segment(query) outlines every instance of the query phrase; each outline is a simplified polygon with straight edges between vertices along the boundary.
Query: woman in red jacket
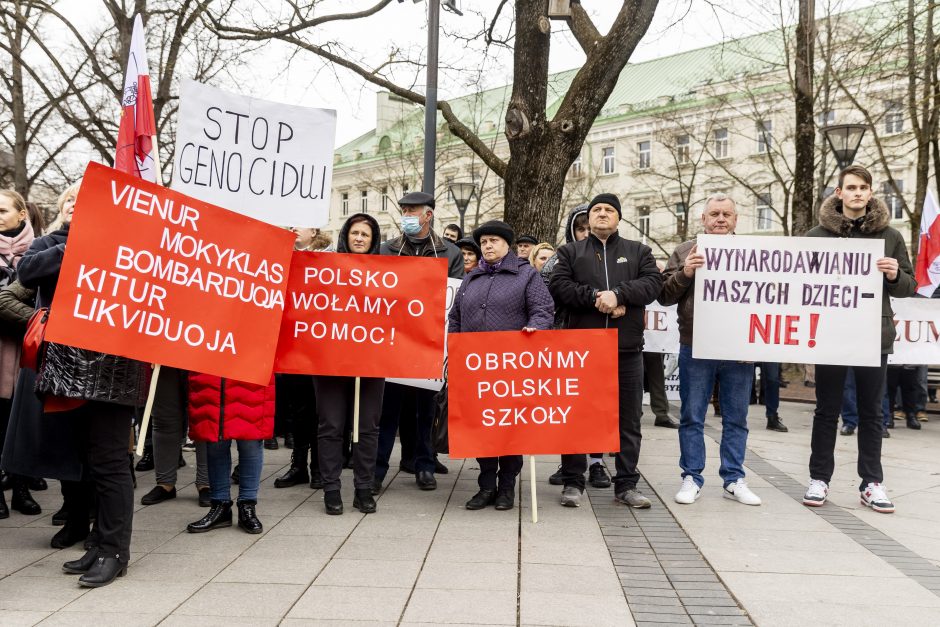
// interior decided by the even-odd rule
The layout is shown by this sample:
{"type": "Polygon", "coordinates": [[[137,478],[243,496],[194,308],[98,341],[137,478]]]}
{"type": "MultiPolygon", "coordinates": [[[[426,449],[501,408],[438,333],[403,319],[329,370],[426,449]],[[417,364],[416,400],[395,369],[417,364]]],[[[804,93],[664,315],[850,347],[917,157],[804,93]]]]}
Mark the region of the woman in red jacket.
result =
{"type": "Polygon", "coordinates": [[[232,525],[232,503],[230,489],[231,457],[231,441],[236,440],[239,458],[238,526],[248,533],[259,534],[263,528],[255,511],[263,461],[263,440],[273,437],[275,392],[273,382],[263,386],[203,374],[191,373],[189,377],[189,419],[191,440],[207,442],[207,460],[211,498],[211,508],[203,518],[186,526],[189,533],[200,533],[232,525]]]}

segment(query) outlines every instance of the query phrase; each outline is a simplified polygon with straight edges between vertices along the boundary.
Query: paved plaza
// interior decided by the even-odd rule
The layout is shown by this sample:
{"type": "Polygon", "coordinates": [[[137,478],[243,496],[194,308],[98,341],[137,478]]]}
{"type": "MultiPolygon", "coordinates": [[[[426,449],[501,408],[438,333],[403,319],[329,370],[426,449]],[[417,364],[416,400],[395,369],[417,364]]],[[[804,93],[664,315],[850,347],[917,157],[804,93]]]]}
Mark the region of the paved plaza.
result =
{"type": "MultiPolygon", "coordinates": [[[[679,484],[677,432],[652,426],[645,417],[641,470],[654,508],[636,512],[613,502],[611,490],[590,489],[580,510],[558,505],[560,489],[546,483],[558,460],[549,456],[537,459],[539,523],[532,524],[528,465],[521,475],[522,506],[508,512],[464,510],[463,504],[476,490],[476,461],[445,460],[450,470],[435,492],[419,492],[411,475],[397,473],[378,500],[378,514],[363,516],[351,507],[351,485],[344,486],[345,515],[326,516],[321,493],[303,486],[274,490],[273,479],[288,465],[290,450],[266,451],[259,511],[265,533],[254,537],[234,527],[200,535],[185,534],[185,524],[202,516],[192,483],[194,455],[189,452],[178,499],[148,507],[136,506],[130,573],[108,587],[88,591],[60,570],[62,562],[81,556],[81,549],[50,550],[51,515],[61,503],[57,484],[35,495],[45,510],[39,518],[15,514],[0,523],[0,625],[382,625],[713,625],[938,625],[940,618],[940,418],[934,416],[919,433],[900,426],[884,444],[885,480],[898,511],[892,515],[876,514],[858,504],[854,438],[840,437],[829,505],[808,509],[799,502],[807,476],[811,404],[784,403],[780,412],[791,433],[781,434],[763,429],[763,408],[753,406],[748,458],[749,483],[764,501],[762,507],[748,507],[723,498],[717,472],[719,422],[710,416],[707,431],[709,461],[702,496],[693,506],[679,506],[671,500],[679,484]]],[[[153,486],[153,473],[141,473],[137,499],[153,486]]]]}

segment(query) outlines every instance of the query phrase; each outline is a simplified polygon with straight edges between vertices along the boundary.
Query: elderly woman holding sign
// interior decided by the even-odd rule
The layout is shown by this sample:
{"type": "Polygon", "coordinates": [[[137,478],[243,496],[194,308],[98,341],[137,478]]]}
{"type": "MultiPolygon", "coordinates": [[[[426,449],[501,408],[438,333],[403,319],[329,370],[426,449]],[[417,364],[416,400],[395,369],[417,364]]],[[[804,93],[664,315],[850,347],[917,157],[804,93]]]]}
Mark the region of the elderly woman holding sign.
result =
{"type": "MultiPolygon", "coordinates": [[[[314,379],[319,425],[318,430],[319,466],[323,481],[324,503],[327,514],[338,515],[343,513],[340,478],[344,459],[343,449],[344,429],[348,416],[357,408],[359,412],[358,442],[353,444],[354,499],[353,506],[364,514],[376,512],[376,503],[372,493],[372,487],[378,448],[379,423],[385,382],[383,378],[357,378],[317,375],[314,379]]],[[[378,254],[381,241],[379,226],[376,220],[367,214],[358,213],[349,218],[340,231],[337,243],[337,253],[378,254]]]]}
{"type": "MultiPolygon", "coordinates": [[[[449,315],[449,333],[522,330],[527,332],[552,329],[554,307],[552,299],[537,271],[525,260],[519,258],[511,249],[515,233],[506,223],[494,220],[485,223],[473,231],[473,238],[482,251],[482,261],[465,278],[457,294],[449,315]]],[[[478,510],[494,503],[497,510],[513,509],[516,477],[522,469],[522,455],[507,455],[498,457],[478,458],[480,473],[478,478],[479,492],[466,503],[467,510],[478,510]]]]}

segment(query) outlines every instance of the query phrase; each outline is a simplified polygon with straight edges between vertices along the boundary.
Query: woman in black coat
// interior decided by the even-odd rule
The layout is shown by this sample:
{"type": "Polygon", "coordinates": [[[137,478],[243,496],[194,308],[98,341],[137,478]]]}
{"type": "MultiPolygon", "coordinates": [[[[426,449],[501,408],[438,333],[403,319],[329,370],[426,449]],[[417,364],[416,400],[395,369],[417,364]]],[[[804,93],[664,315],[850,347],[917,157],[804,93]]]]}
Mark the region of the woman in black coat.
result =
{"type": "MultiPolygon", "coordinates": [[[[94,542],[81,559],[66,562],[63,566],[66,573],[80,574],[79,583],[87,587],[100,587],[125,574],[129,557],[133,510],[133,481],[127,455],[128,438],[133,417],[133,407],[145,398],[149,373],[147,364],[110,355],[68,347],[53,351],[51,346],[46,348],[39,375],[51,388],[69,397],[46,395],[41,420],[61,425],[66,422],[74,429],[71,456],[81,461],[83,474],[92,479],[97,504],[95,516],[94,542]],[[50,412],[53,406],[63,411],[50,412]]],[[[65,251],[71,220],[70,210],[63,218],[62,228],[34,241],[19,264],[18,275],[24,287],[37,290],[37,307],[49,306],[54,315],[54,293],[65,251]]],[[[70,534],[87,534],[89,495],[81,493],[83,482],[64,482],[63,487],[70,522],[80,526],[70,528],[70,534]]]]}

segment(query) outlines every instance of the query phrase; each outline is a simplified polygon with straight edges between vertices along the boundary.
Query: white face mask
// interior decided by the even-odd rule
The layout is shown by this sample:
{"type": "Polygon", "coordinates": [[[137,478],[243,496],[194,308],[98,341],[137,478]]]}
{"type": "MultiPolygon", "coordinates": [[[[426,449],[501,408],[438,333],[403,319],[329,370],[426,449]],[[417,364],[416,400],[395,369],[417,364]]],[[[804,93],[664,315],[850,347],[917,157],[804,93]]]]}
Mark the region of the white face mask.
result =
{"type": "Polygon", "coordinates": [[[407,235],[417,235],[421,230],[420,218],[416,216],[402,216],[401,221],[402,231],[407,235]]]}

